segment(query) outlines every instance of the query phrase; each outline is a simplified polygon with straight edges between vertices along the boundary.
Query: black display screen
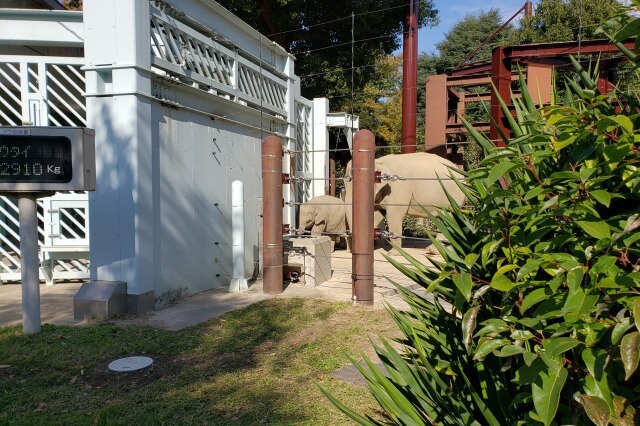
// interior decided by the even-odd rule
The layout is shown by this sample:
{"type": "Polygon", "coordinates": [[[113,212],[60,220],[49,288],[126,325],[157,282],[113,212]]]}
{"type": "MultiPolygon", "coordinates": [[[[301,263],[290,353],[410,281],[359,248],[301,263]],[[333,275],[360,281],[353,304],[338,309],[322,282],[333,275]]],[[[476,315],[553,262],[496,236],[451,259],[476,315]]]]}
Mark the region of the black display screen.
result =
{"type": "Polygon", "coordinates": [[[0,182],[66,183],[72,181],[72,163],[71,142],[67,137],[59,136],[34,136],[0,135],[0,182]]]}

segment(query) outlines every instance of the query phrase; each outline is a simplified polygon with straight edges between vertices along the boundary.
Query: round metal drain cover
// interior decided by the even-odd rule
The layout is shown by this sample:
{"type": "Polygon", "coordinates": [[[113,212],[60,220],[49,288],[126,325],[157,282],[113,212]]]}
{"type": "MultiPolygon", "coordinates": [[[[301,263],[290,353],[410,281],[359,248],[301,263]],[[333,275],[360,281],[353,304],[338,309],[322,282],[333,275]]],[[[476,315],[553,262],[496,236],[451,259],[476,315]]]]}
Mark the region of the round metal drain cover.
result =
{"type": "Polygon", "coordinates": [[[154,362],[151,358],[143,356],[133,356],[119,359],[112,362],[108,365],[108,369],[115,372],[128,372],[140,370],[149,366],[154,362]]]}

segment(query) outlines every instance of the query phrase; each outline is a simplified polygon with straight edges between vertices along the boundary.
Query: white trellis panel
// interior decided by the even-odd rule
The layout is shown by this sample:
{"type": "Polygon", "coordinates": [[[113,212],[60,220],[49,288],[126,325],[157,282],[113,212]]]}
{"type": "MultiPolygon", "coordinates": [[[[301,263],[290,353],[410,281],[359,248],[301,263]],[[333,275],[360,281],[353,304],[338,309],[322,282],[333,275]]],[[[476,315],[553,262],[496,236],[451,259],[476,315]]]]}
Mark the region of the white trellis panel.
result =
{"type": "MultiPolygon", "coordinates": [[[[296,177],[300,177],[309,178],[313,177],[312,159],[311,155],[312,143],[312,102],[299,97],[296,101],[296,126],[295,167],[295,173],[296,177]]],[[[295,199],[296,203],[300,203],[308,201],[312,198],[312,180],[304,180],[296,182],[295,193],[295,199]]]]}
{"type": "Polygon", "coordinates": [[[85,83],[84,74],[80,67],[85,63],[82,58],[33,57],[18,56],[0,56],[0,125],[75,126],[86,126],[86,109],[84,97],[85,83]]]}
{"type": "Polygon", "coordinates": [[[173,75],[179,75],[199,88],[231,100],[238,101],[283,117],[287,117],[287,86],[286,77],[273,68],[266,59],[258,58],[256,63],[221,45],[205,35],[167,15],[159,9],[151,7],[151,41],[152,65],[173,75]],[[264,68],[269,66],[270,70],[264,68]]]}
{"type": "Polygon", "coordinates": [[[43,200],[44,236],[44,242],[46,246],[55,246],[59,247],[70,246],[89,246],[88,207],[86,193],[61,193],[43,200]]]}
{"type": "MultiPolygon", "coordinates": [[[[86,126],[85,82],[84,73],[81,69],[84,63],[84,58],[31,56],[0,56],[0,125],[69,126],[86,126]]],[[[42,246],[88,246],[88,198],[86,193],[73,194],[62,194],[38,201],[39,243],[42,251],[42,246]],[[64,202],[59,199],[60,195],[66,197],[64,202]]],[[[0,200],[0,280],[20,280],[19,226],[17,200],[2,196],[0,200]]],[[[55,260],[54,279],[69,278],[89,278],[88,262],[77,260],[55,260]]]]}

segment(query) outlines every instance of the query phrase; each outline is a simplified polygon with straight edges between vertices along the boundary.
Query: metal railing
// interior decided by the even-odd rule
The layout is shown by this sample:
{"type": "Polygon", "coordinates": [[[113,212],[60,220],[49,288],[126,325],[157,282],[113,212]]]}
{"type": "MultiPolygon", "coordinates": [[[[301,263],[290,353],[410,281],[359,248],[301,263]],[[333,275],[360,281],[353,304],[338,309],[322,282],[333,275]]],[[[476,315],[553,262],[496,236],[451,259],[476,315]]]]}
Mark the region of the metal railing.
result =
{"type": "Polygon", "coordinates": [[[151,41],[152,65],[164,71],[187,80],[204,90],[231,100],[244,102],[248,105],[285,117],[287,116],[287,82],[284,76],[280,77],[263,67],[262,62],[256,63],[221,45],[205,35],[169,16],[159,9],[151,6],[151,41]]]}

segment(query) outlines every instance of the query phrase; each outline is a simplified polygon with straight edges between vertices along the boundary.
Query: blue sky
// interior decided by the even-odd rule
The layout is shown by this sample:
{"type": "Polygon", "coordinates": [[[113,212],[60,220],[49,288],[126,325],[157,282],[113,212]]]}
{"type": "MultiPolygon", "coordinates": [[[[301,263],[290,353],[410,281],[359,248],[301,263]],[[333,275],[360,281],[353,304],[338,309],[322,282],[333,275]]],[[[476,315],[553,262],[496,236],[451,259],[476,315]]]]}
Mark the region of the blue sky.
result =
{"type": "MultiPolygon", "coordinates": [[[[467,14],[477,14],[481,12],[486,12],[493,8],[498,9],[501,14],[503,22],[512,16],[518,9],[524,5],[525,0],[434,0],[435,6],[439,11],[440,24],[436,27],[432,28],[423,28],[419,30],[418,49],[419,53],[426,52],[436,53],[435,44],[443,39],[445,33],[449,31],[454,24],[467,14]]],[[[535,7],[537,2],[533,1],[535,7]]]]}

